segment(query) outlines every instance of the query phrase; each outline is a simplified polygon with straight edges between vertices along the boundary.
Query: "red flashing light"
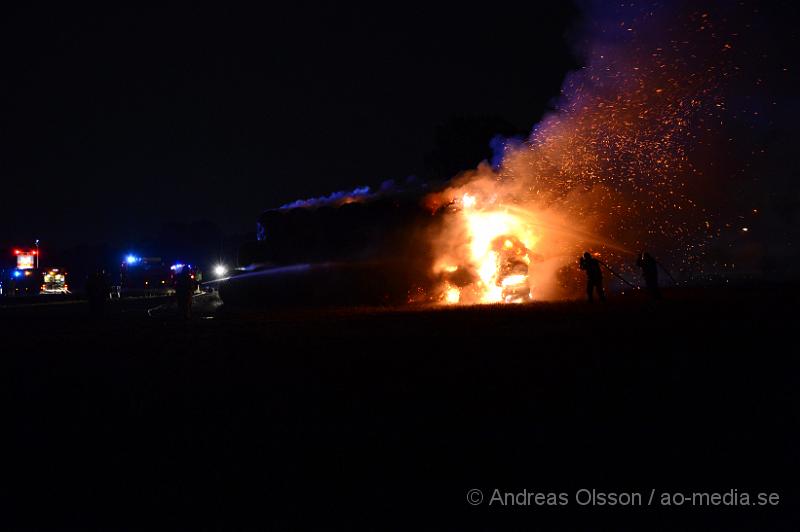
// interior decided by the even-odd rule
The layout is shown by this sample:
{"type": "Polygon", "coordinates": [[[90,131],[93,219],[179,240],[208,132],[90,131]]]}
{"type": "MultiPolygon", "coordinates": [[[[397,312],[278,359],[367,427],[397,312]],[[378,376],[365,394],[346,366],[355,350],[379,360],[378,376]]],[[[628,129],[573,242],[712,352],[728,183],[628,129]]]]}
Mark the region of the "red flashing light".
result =
{"type": "Polygon", "coordinates": [[[32,252],[33,255],[37,255],[38,253],[39,252],[35,250],[33,251],[32,252]]]}
{"type": "Polygon", "coordinates": [[[14,254],[16,255],[18,255],[22,252],[18,249],[14,249],[14,254]]]}

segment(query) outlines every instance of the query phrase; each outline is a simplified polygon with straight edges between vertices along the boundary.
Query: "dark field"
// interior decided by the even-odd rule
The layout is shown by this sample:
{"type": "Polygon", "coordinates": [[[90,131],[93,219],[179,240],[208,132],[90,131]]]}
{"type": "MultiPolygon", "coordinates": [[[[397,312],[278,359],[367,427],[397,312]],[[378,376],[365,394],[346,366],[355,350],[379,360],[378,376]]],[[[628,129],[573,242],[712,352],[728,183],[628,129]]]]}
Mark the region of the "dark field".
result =
{"type": "Polygon", "coordinates": [[[455,309],[405,309],[223,310],[212,317],[197,315],[187,323],[166,312],[145,313],[156,301],[140,300],[117,303],[103,320],[89,319],[83,302],[1,308],[3,417],[2,529],[260,529],[264,530],[351,529],[395,530],[436,529],[621,529],[621,523],[640,530],[797,530],[799,417],[796,287],[673,292],[660,304],[618,295],[605,306],[583,302],[455,309]],[[650,491],[750,492],[778,492],[781,502],[769,507],[646,507],[650,491]],[[555,508],[487,505],[495,487],[503,491],[567,492],[570,504],[555,508]],[[644,493],[643,507],[580,507],[573,498],[577,488],[644,493]],[[465,496],[472,487],[484,490],[484,504],[470,507],[465,496]]]}

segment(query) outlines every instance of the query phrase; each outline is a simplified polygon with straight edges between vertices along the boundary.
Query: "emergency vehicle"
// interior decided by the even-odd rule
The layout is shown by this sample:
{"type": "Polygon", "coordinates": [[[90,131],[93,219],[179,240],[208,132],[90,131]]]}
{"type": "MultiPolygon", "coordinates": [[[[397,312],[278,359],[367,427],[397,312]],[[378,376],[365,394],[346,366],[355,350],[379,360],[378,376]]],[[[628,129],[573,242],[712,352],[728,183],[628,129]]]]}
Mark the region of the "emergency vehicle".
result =
{"type": "Polygon", "coordinates": [[[69,294],[68,285],[66,281],[66,277],[67,273],[57,268],[51,268],[43,272],[43,282],[40,288],[41,294],[69,294]]]}
{"type": "Polygon", "coordinates": [[[159,257],[141,257],[129,254],[121,264],[120,283],[120,288],[119,292],[121,297],[132,296],[149,296],[168,295],[174,293],[174,271],[159,257]]]}
{"type": "Polygon", "coordinates": [[[38,250],[30,250],[14,249],[13,253],[16,259],[16,268],[3,271],[2,281],[0,288],[0,293],[5,296],[12,297],[16,296],[35,295],[40,294],[41,284],[41,274],[37,267],[38,265],[38,250]]]}

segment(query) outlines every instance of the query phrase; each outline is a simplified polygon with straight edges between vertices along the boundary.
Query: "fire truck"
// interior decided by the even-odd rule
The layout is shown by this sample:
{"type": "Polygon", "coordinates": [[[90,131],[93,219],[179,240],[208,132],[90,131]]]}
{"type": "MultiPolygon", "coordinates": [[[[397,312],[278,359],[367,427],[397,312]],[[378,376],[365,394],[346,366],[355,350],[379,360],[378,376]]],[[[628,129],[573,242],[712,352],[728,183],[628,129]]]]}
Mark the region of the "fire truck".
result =
{"type": "Polygon", "coordinates": [[[0,295],[11,297],[20,296],[58,294],[70,294],[67,282],[67,272],[60,268],[40,269],[39,264],[39,248],[32,250],[14,249],[13,253],[16,259],[16,267],[5,271],[0,279],[0,295]]]}
{"type": "Polygon", "coordinates": [[[120,288],[119,292],[121,297],[132,296],[151,296],[168,295],[174,293],[174,270],[165,264],[160,257],[140,257],[132,254],[125,257],[121,265],[120,282],[120,288]]]}
{"type": "Polygon", "coordinates": [[[67,272],[64,271],[58,268],[51,268],[43,272],[43,281],[39,291],[43,294],[70,294],[66,280],[67,272]]]}
{"type": "Polygon", "coordinates": [[[0,293],[5,296],[10,297],[30,295],[36,295],[40,293],[41,286],[41,275],[38,269],[38,250],[30,250],[14,249],[14,255],[16,259],[16,267],[12,269],[3,271],[2,283],[0,286],[0,293]]]}

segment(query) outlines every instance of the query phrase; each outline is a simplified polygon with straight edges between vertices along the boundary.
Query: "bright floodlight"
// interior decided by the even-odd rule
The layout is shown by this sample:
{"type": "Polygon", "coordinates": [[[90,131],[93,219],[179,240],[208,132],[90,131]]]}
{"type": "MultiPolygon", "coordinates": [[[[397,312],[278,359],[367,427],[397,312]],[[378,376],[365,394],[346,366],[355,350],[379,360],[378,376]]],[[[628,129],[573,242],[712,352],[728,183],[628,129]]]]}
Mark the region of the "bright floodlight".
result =
{"type": "Polygon", "coordinates": [[[214,271],[214,272],[217,277],[221,277],[225,275],[228,271],[226,266],[220,264],[220,265],[215,266],[214,271]]]}

